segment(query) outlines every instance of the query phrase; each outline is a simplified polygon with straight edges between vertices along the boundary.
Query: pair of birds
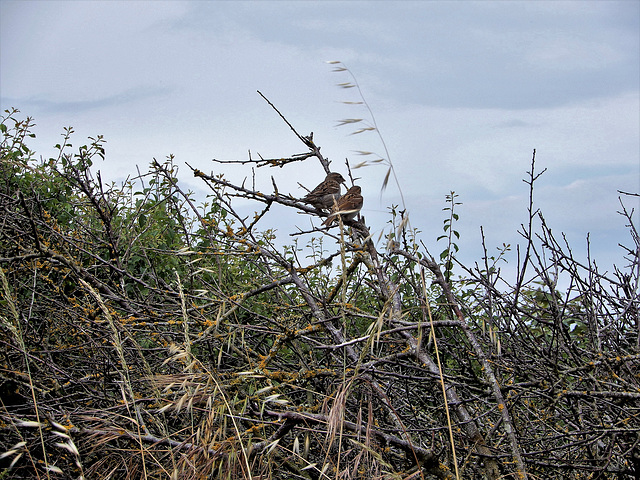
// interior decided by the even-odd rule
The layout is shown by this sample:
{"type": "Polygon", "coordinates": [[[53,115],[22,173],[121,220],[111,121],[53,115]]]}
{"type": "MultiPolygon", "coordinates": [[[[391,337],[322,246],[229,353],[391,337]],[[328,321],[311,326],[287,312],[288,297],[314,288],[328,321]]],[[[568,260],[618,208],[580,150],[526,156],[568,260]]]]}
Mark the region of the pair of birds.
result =
{"type": "Polygon", "coordinates": [[[340,195],[341,191],[341,184],[345,183],[345,180],[340,173],[330,172],[325,179],[301,200],[319,209],[330,209],[331,213],[322,225],[329,227],[337,218],[339,214],[343,221],[352,220],[357,214],[363,206],[363,198],[361,195],[361,188],[358,186],[353,186],[342,196],[340,195]]]}

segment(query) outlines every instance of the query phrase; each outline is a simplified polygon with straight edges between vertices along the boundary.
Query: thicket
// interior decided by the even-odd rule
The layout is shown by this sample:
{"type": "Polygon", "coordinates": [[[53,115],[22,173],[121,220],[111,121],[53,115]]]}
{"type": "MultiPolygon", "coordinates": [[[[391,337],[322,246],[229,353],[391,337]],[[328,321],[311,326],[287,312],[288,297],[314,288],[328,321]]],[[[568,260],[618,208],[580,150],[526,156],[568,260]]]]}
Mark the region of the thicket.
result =
{"type": "MultiPolygon", "coordinates": [[[[268,194],[192,168],[210,194],[202,205],[180,187],[172,157],[121,185],[105,184],[92,165],[105,154],[100,135],[74,151],[68,128],[54,158],[37,160],[28,146],[34,123],[13,110],[1,119],[0,172],[0,440],[0,478],[453,479],[496,479],[514,478],[611,479],[640,478],[640,321],[639,317],[640,241],[631,211],[620,205],[631,236],[621,248],[621,267],[601,273],[593,259],[580,264],[563,238],[556,238],[534,206],[535,151],[527,177],[530,198],[513,278],[504,278],[502,254],[487,254],[474,266],[456,263],[456,195],[447,197],[443,238],[418,241],[403,212],[392,207],[385,241],[373,240],[364,218],[299,233],[309,247],[277,248],[268,213],[274,203],[323,220],[322,212],[274,189],[268,194]],[[236,207],[237,199],[251,199],[257,207],[255,216],[243,219],[236,207]],[[433,256],[427,247],[444,242],[447,247],[433,256]]],[[[291,162],[320,162],[327,172],[330,166],[311,136],[301,136],[289,125],[305,147],[304,152],[275,159],[246,160],[247,168],[287,167],[291,162]]]]}

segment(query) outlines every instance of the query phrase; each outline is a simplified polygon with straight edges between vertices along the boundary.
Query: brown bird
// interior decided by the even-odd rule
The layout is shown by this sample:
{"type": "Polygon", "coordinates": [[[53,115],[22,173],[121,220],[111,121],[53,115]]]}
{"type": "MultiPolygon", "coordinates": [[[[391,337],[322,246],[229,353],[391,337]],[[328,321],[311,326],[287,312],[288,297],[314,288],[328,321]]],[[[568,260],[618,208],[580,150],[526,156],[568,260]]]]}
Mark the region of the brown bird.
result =
{"type": "Polygon", "coordinates": [[[340,215],[343,221],[352,220],[362,208],[363,204],[363,198],[361,194],[361,187],[357,186],[353,186],[346,192],[344,196],[340,197],[332,209],[332,213],[322,224],[328,227],[336,220],[338,215],[340,215]]]}
{"type": "Polygon", "coordinates": [[[326,177],[324,181],[317,186],[302,199],[303,202],[310,204],[316,208],[331,208],[336,200],[340,199],[341,188],[341,184],[346,182],[340,173],[331,172],[326,177]]]}

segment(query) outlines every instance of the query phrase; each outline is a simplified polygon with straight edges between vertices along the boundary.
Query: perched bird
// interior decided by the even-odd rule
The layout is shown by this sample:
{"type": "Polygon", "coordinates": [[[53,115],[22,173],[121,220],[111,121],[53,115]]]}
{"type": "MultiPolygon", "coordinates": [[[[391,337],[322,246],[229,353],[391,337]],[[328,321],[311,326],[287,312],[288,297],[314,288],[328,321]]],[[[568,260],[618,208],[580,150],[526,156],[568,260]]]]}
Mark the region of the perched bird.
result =
{"type": "Polygon", "coordinates": [[[341,188],[341,184],[346,182],[340,173],[331,172],[326,176],[325,180],[316,187],[301,200],[319,209],[324,208],[331,208],[336,200],[340,198],[341,188]]]}
{"type": "Polygon", "coordinates": [[[340,197],[332,209],[332,213],[322,224],[329,227],[336,219],[339,214],[344,222],[353,219],[361,209],[363,205],[363,198],[361,194],[361,188],[358,186],[353,186],[346,192],[344,196],[340,197]]]}

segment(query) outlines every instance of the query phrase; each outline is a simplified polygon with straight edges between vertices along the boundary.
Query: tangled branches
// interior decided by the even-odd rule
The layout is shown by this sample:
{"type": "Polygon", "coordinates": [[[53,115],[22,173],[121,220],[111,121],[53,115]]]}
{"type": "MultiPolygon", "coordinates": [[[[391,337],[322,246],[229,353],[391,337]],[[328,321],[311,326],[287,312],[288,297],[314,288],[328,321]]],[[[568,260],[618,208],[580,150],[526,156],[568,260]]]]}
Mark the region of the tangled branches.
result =
{"type": "MultiPolygon", "coordinates": [[[[341,220],[333,228],[301,233],[335,239],[333,251],[312,248],[310,264],[303,266],[292,249],[277,249],[268,222],[273,203],[324,219],[329,214],[276,190],[266,194],[192,168],[192,172],[211,190],[212,203],[199,206],[179,185],[173,158],[120,187],[106,185],[91,172],[92,160],[105,154],[100,136],[74,154],[68,153],[69,129],[57,158],[36,164],[24,144],[32,125],[10,113],[3,121],[0,198],[0,251],[2,368],[0,372],[2,465],[14,477],[171,478],[600,478],[638,476],[640,469],[638,280],[640,243],[630,213],[622,206],[635,245],[626,248],[627,265],[610,276],[575,260],[569,246],[556,240],[541,214],[530,208],[516,280],[509,282],[486,253],[483,266],[465,267],[466,277],[454,282],[440,263],[403,228],[389,234],[390,250],[378,252],[364,219],[341,220]],[[252,219],[243,218],[234,207],[239,196],[264,206],[252,219]],[[569,285],[563,292],[557,287],[560,278],[569,285]]],[[[301,136],[287,123],[309,151],[282,159],[278,166],[316,159],[328,173],[330,165],[310,136],[301,136]]],[[[528,182],[533,194],[535,154],[528,182]]]]}

